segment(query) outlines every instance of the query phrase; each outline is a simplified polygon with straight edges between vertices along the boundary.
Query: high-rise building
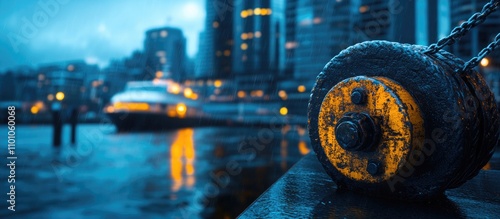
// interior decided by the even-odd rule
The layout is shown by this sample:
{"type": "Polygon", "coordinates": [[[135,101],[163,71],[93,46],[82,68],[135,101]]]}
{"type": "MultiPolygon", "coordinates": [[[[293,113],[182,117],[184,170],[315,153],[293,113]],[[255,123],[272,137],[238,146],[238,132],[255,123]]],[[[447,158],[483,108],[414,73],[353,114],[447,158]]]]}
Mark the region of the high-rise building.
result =
{"type": "Polygon", "coordinates": [[[288,0],[285,4],[285,23],[286,21],[285,30],[285,61],[284,76],[289,79],[293,74],[295,64],[294,57],[296,45],[296,34],[297,12],[297,8],[299,0],[288,0]]]}
{"type": "Polygon", "coordinates": [[[161,28],[157,28],[146,31],[146,36],[144,44],[145,62],[145,71],[142,80],[150,80],[154,78],[169,78],[177,81],[181,81],[185,79],[186,42],[186,40],[181,30],[176,28],[165,27],[161,28]]]}
{"type": "Polygon", "coordinates": [[[438,41],[439,23],[444,21],[438,18],[438,5],[443,1],[429,0],[423,0],[419,1],[409,0],[354,0],[353,7],[359,15],[355,16],[357,20],[354,27],[355,33],[358,41],[373,40],[386,40],[404,43],[427,45],[438,41]]]}
{"type": "MultiPolygon", "coordinates": [[[[463,58],[468,59],[478,54],[481,50],[489,44],[500,31],[500,13],[492,13],[482,24],[474,28],[466,35],[452,46],[452,49],[455,54],[463,58]]],[[[475,13],[480,12],[483,7],[490,0],[453,0],[451,3],[451,26],[453,27],[458,26],[465,21],[475,13]]],[[[500,65],[500,54],[497,52],[490,55],[490,64],[500,65]]]]}
{"type": "Polygon", "coordinates": [[[273,89],[274,80],[284,67],[285,61],[284,51],[285,37],[285,23],[284,0],[256,0],[254,1],[234,0],[234,41],[232,69],[237,76],[238,90],[251,91],[250,95],[259,97],[273,89]]]}
{"type": "Polygon", "coordinates": [[[219,1],[207,0],[206,3],[206,13],[205,28],[204,32],[200,34],[200,45],[198,53],[198,57],[195,77],[199,79],[229,78],[232,70],[231,64],[233,55],[232,52],[234,43],[233,38],[233,18],[232,1],[220,0],[219,1]]]}

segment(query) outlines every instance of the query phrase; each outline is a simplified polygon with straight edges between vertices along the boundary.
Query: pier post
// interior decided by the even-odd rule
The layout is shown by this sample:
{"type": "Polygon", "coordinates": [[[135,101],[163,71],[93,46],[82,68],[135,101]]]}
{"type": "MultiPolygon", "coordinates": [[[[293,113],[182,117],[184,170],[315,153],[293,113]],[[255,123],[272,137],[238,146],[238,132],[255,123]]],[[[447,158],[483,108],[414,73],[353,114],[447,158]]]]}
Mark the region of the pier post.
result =
{"type": "Polygon", "coordinates": [[[76,128],[78,120],[78,109],[75,107],[74,107],[71,112],[70,120],[71,126],[71,144],[75,144],[76,142],[76,128]]]}
{"type": "Polygon", "coordinates": [[[53,146],[55,147],[59,147],[61,144],[62,127],[63,123],[62,120],[61,108],[61,104],[56,102],[52,106],[52,115],[53,137],[53,146]]]}

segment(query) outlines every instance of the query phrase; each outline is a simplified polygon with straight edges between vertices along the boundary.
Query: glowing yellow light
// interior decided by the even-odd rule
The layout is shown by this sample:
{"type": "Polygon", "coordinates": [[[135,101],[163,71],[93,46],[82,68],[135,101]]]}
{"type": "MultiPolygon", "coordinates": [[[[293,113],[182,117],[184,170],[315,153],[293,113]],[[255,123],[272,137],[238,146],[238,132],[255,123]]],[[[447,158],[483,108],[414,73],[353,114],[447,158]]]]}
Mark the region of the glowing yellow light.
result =
{"type": "Polygon", "coordinates": [[[245,91],[239,91],[238,90],[237,95],[239,98],[244,98],[246,95],[245,91]]]}
{"type": "Polygon", "coordinates": [[[231,52],[230,50],[225,50],[224,52],[224,56],[230,56],[231,52]]]}
{"type": "Polygon", "coordinates": [[[218,28],[219,27],[219,23],[216,21],[214,21],[213,24],[213,28],[218,28]]]}
{"type": "Polygon", "coordinates": [[[288,114],[288,109],[285,107],[281,107],[280,110],[280,114],[284,116],[288,114]]]}
{"type": "Polygon", "coordinates": [[[255,36],[256,38],[260,38],[262,35],[263,34],[259,31],[257,31],[256,33],[255,31],[255,36]]]}
{"type": "Polygon", "coordinates": [[[180,103],[176,105],[176,111],[177,113],[181,118],[184,117],[187,111],[187,108],[185,104],[184,103],[180,103]]]}
{"type": "Polygon", "coordinates": [[[55,97],[58,101],[62,101],[65,97],[65,94],[62,92],[57,92],[55,96],[55,97]]]}
{"type": "Polygon", "coordinates": [[[480,65],[484,67],[487,67],[489,64],[489,59],[488,58],[484,58],[480,61],[480,65]]]}
{"type": "Polygon", "coordinates": [[[246,33],[242,33],[241,35],[241,39],[244,40],[248,39],[248,35],[246,33]]]}
{"type": "Polygon", "coordinates": [[[36,106],[32,106],[30,111],[31,111],[32,114],[37,114],[39,112],[39,108],[36,106]]]}
{"type": "Polygon", "coordinates": [[[47,97],[47,100],[52,101],[54,100],[54,95],[53,94],[49,94],[47,97]]]}
{"type": "Polygon", "coordinates": [[[214,86],[218,88],[222,86],[222,81],[220,80],[215,80],[214,82],[214,86]]]}
{"type": "Polygon", "coordinates": [[[306,87],[304,85],[300,85],[300,87],[299,85],[297,89],[298,91],[298,92],[302,93],[306,91],[306,87]]]}
{"type": "Polygon", "coordinates": [[[287,96],[286,91],[282,90],[281,89],[278,93],[279,97],[284,100],[288,99],[287,98],[287,96]]]}
{"type": "Polygon", "coordinates": [[[305,142],[306,141],[301,140],[298,145],[299,151],[301,155],[305,155],[309,153],[310,151],[310,150],[305,142]]]}
{"type": "Polygon", "coordinates": [[[148,111],[150,108],[149,104],[145,103],[135,102],[125,103],[121,102],[117,102],[113,104],[114,109],[118,110],[133,111],[148,111]]]}
{"type": "Polygon", "coordinates": [[[174,84],[170,86],[169,85],[168,92],[171,93],[176,94],[180,93],[180,86],[178,84],[174,84]]]}
{"type": "Polygon", "coordinates": [[[261,15],[261,9],[260,8],[256,8],[255,10],[254,8],[254,14],[257,15],[261,15]]]}
{"type": "Polygon", "coordinates": [[[268,13],[268,9],[263,8],[260,10],[260,14],[263,15],[267,15],[268,13]]]}
{"type": "Polygon", "coordinates": [[[244,43],[242,44],[241,45],[241,49],[243,50],[247,50],[248,48],[248,44],[244,43]]]}
{"type": "Polygon", "coordinates": [[[243,11],[242,11],[240,15],[241,15],[242,18],[246,18],[248,16],[248,12],[245,10],[243,11]]]}
{"type": "Polygon", "coordinates": [[[184,91],[184,95],[186,98],[190,98],[193,94],[193,92],[191,88],[185,88],[184,91]]]}

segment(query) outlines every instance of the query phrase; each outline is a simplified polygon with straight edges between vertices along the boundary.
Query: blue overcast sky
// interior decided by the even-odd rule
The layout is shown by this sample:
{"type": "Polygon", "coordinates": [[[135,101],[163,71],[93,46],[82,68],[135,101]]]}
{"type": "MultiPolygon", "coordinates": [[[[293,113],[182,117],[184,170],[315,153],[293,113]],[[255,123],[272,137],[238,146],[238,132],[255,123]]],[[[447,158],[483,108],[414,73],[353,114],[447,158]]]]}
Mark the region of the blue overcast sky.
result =
{"type": "MultiPolygon", "coordinates": [[[[94,0],[90,1],[68,0],[60,0],[63,4],[57,3],[59,8],[51,6],[44,10],[44,5],[35,0],[17,0],[15,1],[0,1],[0,71],[20,65],[35,65],[52,62],[80,59],[103,66],[107,64],[109,60],[120,58],[130,55],[134,50],[142,49],[145,31],[151,28],[165,26],[177,27],[182,29],[187,39],[187,52],[190,57],[194,57],[197,51],[199,34],[202,30],[205,17],[204,0],[94,0]],[[27,28],[30,24],[34,27],[34,32],[27,28]],[[44,17],[48,10],[48,16],[44,17]]],[[[40,2],[57,2],[57,0],[40,0],[40,2]]]]}

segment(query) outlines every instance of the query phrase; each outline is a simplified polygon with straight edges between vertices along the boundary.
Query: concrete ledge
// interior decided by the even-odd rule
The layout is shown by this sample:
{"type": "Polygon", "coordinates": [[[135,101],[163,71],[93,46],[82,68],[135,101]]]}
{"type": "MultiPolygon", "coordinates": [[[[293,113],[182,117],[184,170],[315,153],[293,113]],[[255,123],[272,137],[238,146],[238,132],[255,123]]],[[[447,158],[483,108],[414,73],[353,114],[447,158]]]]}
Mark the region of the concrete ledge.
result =
{"type": "Polygon", "coordinates": [[[479,175],[459,188],[447,191],[446,196],[440,199],[422,203],[414,203],[380,199],[361,195],[346,191],[337,191],[335,184],[324,170],[314,154],[310,154],[303,158],[241,214],[239,218],[366,218],[497,218],[500,213],[500,171],[496,170],[481,171],[479,175]]]}

